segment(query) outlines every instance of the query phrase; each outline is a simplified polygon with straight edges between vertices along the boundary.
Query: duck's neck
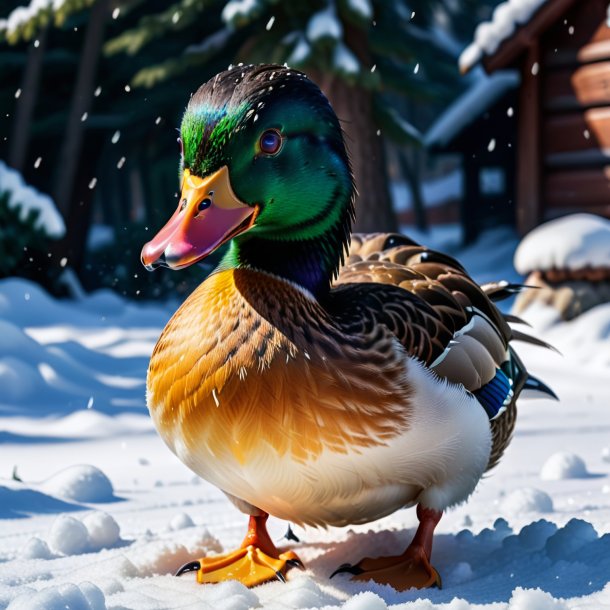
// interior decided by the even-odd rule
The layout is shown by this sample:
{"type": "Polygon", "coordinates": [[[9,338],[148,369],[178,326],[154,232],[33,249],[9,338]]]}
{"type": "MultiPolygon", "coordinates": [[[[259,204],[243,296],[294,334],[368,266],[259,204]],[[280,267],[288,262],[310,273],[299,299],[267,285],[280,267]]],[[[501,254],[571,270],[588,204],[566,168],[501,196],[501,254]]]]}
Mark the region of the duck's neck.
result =
{"type": "Polygon", "coordinates": [[[323,296],[329,291],[331,283],[343,261],[346,247],[349,243],[353,213],[351,202],[336,222],[320,235],[314,237],[289,240],[285,239],[276,239],[258,236],[243,240],[233,240],[230,248],[221,264],[222,268],[248,267],[270,273],[290,281],[309,291],[318,298],[323,296]]]}
{"type": "Polygon", "coordinates": [[[322,249],[316,248],[314,242],[292,242],[278,241],[256,238],[240,244],[234,244],[223,262],[223,267],[241,267],[245,266],[272,274],[295,283],[309,291],[316,296],[320,296],[329,290],[334,270],[339,264],[339,252],[333,257],[322,249]]]}

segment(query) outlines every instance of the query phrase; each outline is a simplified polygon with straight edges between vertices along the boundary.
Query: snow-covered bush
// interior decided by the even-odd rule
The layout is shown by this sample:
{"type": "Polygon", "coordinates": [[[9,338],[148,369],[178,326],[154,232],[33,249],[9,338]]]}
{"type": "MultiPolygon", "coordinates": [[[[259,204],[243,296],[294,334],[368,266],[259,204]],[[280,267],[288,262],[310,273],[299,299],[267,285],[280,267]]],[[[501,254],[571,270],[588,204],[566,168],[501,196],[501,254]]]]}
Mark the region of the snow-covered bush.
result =
{"type": "Polygon", "coordinates": [[[15,275],[30,277],[35,271],[35,263],[45,256],[53,240],[61,238],[65,232],[63,220],[50,197],[40,193],[33,188],[25,184],[20,174],[0,161],[0,277],[15,275]]]}

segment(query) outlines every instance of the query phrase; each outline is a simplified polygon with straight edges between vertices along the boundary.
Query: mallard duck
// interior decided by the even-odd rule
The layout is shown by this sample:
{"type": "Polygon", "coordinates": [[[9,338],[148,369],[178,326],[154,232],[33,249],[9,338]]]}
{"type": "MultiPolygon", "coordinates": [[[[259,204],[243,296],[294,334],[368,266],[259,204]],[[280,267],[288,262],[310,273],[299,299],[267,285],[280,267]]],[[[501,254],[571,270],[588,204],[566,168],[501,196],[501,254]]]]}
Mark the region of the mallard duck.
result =
{"type": "Polygon", "coordinates": [[[177,208],[165,227],[142,250],[142,261],[149,270],[161,265],[177,270],[196,263],[227,242],[229,246],[217,269],[190,295],[167,324],[152,354],[147,379],[147,401],[154,424],[165,443],[190,469],[219,488],[251,519],[243,545],[233,552],[191,561],[178,572],[196,571],[199,583],[237,578],[249,587],[274,578],[284,580],[288,568],[302,565],[296,553],[277,549],[265,528],[268,515],[308,526],[362,524],[416,504],[419,527],[409,548],[394,557],[370,558],[338,568],[361,580],[371,579],[400,589],[440,585],[440,576],[430,563],[433,532],[444,510],[467,499],[485,472],[497,462],[509,442],[516,418],[515,401],[525,386],[546,387],[529,376],[510,344],[514,333],[491,300],[512,290],[502,283],[480,288],[457,261],[396,234],[355,235],[347,258],[354,209],[355,188],[339,121],[319,88],[301,72],[275,65],[236,66],[215,76],[192,95],[182,121],[182,191],[177,208]]]}

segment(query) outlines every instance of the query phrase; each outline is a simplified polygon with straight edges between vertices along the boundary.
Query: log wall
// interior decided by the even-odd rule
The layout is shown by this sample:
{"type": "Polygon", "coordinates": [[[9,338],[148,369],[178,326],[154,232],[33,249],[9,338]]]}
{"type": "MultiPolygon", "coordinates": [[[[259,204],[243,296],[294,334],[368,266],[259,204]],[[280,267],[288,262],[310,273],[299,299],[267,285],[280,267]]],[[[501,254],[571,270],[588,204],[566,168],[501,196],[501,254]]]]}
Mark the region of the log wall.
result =
{"type": "Polygon", "coordinates": [[[541,80],[540,111],[541,167],[539,221],[572,212],[584,211],[610,216],[610,28],[608,24],[608,0],[587,0],[576,2],[568,12],[549,27],[540,39],[541,61],[539,76],[541,80]]]}

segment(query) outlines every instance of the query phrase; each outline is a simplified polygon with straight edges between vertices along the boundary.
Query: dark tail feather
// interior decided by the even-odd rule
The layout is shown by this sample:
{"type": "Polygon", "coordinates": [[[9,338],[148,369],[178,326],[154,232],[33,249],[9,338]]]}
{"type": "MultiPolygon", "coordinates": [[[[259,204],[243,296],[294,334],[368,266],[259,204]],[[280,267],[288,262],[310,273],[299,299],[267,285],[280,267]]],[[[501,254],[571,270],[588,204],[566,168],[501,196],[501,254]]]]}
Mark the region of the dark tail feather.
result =
{"type": "Polygon", "coordinates": [[[556,400],[560,400],[554,392],[554,391],[541,381],[532,375],[528,375],[528,376],[523,387],[521,395],[527,398],[546,398],[550,397],[556,400]]]}
{"type": "Polygon", "coordinates": [[[491,299],[493,302],[497,302],[506,299],[523,290],[532,288],[534,289],[539,287],[529,285],[509,283],[505,281],[501,281],[497,282],[493,282],[487,283],[481,286],[487,297],[491,299]]]}
{"type": "Polygon", "coordinates": [[[512,314],[505,313],[501,313],[505,321],[509,323],[512,323],[525,325],[531,328],[531,325],[526,321],[519,317],[512,314]]]}
{"type": "Polygon", "coordinates": [[[532,336],[526,334],[512,328],[512,338],[517,341],[520,341],[547,348],[552,350],[561,355],[561,352],[551,345],[542,340],[532,336]]]}

